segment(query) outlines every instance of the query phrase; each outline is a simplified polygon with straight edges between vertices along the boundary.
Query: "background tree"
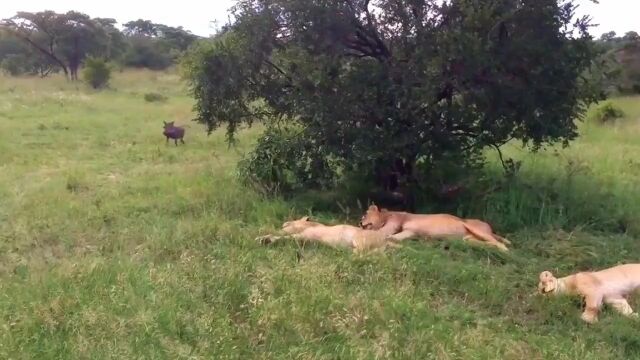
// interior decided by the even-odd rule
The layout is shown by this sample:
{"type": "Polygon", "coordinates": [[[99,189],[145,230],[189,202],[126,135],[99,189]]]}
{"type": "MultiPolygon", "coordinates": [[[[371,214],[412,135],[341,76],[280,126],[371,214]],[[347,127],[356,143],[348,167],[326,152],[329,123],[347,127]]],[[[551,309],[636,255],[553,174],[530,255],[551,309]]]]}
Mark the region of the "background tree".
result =
{"type": "Polygon", "coordinates": [[[188,47],[199,38],[181,27],[176,28],[161,24],[157,24],[147,20],[140,19],[124,24],[124,33],[127,37],[130,45],[127,51],[124,55],[124,64],[128,66],[137,67],[145,67],[153,69],[163,69],[175,63],[188,47]]]}
{"type": "Polygon", "coordinates": [[[610,32],[603,33],[600,38],[601,41],[606,42],[610,41],[615,40],[617,35],[615,31],[608,31],[610,32]]]}
{"type": "Polygon", "coordinates": [[[64,14],[59,14],[52,11],[34,13],[26,12],[19,12],[16,16],[1,21],[0,26],[47,58],[73,80],[78,78],[78,70],[82,62],[88,55],[99,52],[100,49],[104,49],[109,37],[100,23],[93,20],[88,16],[79,12],[71,11],[64,14]]]}
{"type": "Polygon", "coordinates": [[[635,41],[633,42],[640,40],[640,36],[637,32],[633,31],[629,31],[628,33],[627,31],[623,37],[623,40],[631,41],[635,41]]]}
{"type": "Polygon", "coordinates": [[[157,29],[157,25],[152,22],[148,20],[139,19],[137,20],[128,22],[123,25],[125,35],[130,36],[137,36],[154,37],[158,35],[157,29]]]}
{"type": "Polygon", "coordinates": [[[180,27],[176,28],[142,19],[125,23],[121,32],[116,26],[116,20],[108,18],[91,18],[84,14],[73,11],[62,14],[48,11],[34,13],[20,12],[13,18],[0,20],[0,61],[9,73],[37,73],[44,76],[53,71],[60,70],[73,80],[77,80],[79,68],[88,56],[99,57],[114,63],[121,63],[126,66],[143,67],[154,69],[163,69],[175,64],[183,54],[199,37],[180,27]]]}
{"type": "Polygon", "coordinates": [[[72,80],[77,80],[79,69],[85,58],[91,55],[100,55],[108,49],[110,40],[105,28],[99,22],[95,21],[88,16],[74,11],[70,11],[61,17],[60,25],[59,50],[68,65],[70,75],[72,80]]]}
{"type": "Polygon", "coordinates": [[[599,57],[598,62],[601,65],[598,70],[604,70],[604,72],[596,72],[591,75],[599,75],[601,82],[609,94],[622,93],[640,93],[640,37],[635,31],[630,31],[621,37],[617,37],[614,31],[603,34],[596,44],[601,48],[603,54],[599,57]]]}
{"type": "Polygon", "coordinates": [[[107,37],[104,49],[102,50],[100,55],[106,59],[113,60],[117,60],[121,58],[128,46],[128,44],[124,34],[116,27],[117,21],[111,18],[95,18],[94,21],[101,26],[107,37]]]}
{"type": "Polygon", "coordinates": [[[197,120],[208,125],[210,131],[226,124],[230,142],[241,124],[264,121],[268,128],[255,151],[243,164],[244,174],[255,181],[296,184],[328,172],[336,179],[338,174],[362,174],[384,188],[434,183],[425,178],[448,177],[442,168],[476,166],[481,163],[483,148],[497,147],[515,138],[535,149],[559,141],[566,144],[577,136],[575,121],[600,94],[592,87],[585,86],[583,75],[597,54],[588,32],[589,18],[576,18],[573,1],[457,0],[448,1],[378,0],[239,0],[233,11],[234,22],[212,43],[198,47],[186,61],[186,74],[196,101],[197,120]],[[299,151],[283,151],[293,143],[299,151]]]}

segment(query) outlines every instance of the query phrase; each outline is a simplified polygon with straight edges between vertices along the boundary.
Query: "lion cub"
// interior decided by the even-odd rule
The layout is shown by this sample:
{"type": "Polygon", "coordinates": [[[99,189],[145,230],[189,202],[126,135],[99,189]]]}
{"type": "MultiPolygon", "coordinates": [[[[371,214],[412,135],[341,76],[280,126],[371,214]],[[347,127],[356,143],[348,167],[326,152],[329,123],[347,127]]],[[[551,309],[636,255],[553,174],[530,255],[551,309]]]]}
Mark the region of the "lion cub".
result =
{"type": "Polygon", "coordinates": [[[598,314],[603,302],[611,306],[625,316],[638,316],[632,309],[627,301],[626,297],[640,287],[640,264],[625,264],[594,272],[582,272],[557,279],[550,271],[543,271],[539,276],[538,291],[543,294],[556,294],[579,295],[585,298],[586,307],[580,318],[589,323],[594,323],[598,321],[598,314]]]}
{"type": "Polygon", "coordinates": [[[265,245],[270,244],[285,238],[291,238],[321,243],[336,248],[351,248],[355,254],[370,250],[379,250],[388,247],[401,247],[381,232],[370,230],[365,230],[355,226],[347,225],[338,225],[330,226],[309,220],[308,215],[297,220],[285,222],[282,227],[282,231],[287,235],[275,236],[277,235],[267,235],[256,238],[256,240],[265,245]]]}

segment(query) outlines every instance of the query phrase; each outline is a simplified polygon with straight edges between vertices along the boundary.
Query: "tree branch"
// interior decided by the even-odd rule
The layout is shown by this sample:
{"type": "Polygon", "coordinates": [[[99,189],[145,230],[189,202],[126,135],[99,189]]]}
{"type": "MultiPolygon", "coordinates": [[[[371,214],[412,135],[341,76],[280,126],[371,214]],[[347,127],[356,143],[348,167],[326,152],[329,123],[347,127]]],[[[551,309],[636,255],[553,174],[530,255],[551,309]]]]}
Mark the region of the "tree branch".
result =
{"type": "Polygon", "coordinates": [[[21,34],[17,31],[13,30],[8,30],[15,36],[21,39],[40,52],[51,59],[59,65],[62,69],[66,75],[68,75],[68,71],[66,66],[62,60],[61,60],[54,54],[41,47],[36,43],[28,37],[21,34]]]}
{"type": "Polygon", "coordinates": [[[490,146],[494,147],[496,150],[498,154],[500,162],[501,162],[503,169],[507,170],[505,169],[507,168],[501,149],[500,151],[500,146],[496,144],[490,144],[490,146]]]}
{"type": "Polygon", "coordinates": [[[288,81],[292,82],[292,79],[290,75],[289,75],[283,70],[278,66],[271,61],[267,59],[266,59],[264,60],[263,60],[266,64],[270,66],[278,72],[287,78],[288,81]]]}
{"type": "MultiPolygon", "coordinates": [[[[365,0],[361,9],[367,22],[366,28],[360,21],[357,15],[359,12],[350,0],[344,0],[351,10],[352,12],[352,22],[356,29],[355,35],[360,41],[360,45],[369,48],[370,50],[364,53],[381,61],[383,61],[391,57],[391,53],[382,40],[379,33],[377,32],[372,15],[368,8],[369,4],[369,0],[365,0]]],[[[362,52],[361,49],[353,49],[362,52]]]]}

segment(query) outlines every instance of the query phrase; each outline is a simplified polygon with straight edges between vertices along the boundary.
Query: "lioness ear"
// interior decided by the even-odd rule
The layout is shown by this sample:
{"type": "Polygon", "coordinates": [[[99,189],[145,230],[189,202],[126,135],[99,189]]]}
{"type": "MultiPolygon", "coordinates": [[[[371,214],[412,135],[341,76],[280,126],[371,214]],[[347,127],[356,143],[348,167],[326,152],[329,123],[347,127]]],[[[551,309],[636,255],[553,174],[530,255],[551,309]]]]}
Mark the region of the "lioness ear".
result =
{"type": "Polygon", "coordinates": [[[309,216],[305,216],[303,217],[299,220],[305,221],[309,221],[310,219],[310,217],[309,216]]]}
{"type": "Polygon", "coordinates": [[[371,211],[373,211],[378,212],[379,210],[378,206],[377,206],[373,204],[370,206],[369,206],[368,210],[371,211]]]}

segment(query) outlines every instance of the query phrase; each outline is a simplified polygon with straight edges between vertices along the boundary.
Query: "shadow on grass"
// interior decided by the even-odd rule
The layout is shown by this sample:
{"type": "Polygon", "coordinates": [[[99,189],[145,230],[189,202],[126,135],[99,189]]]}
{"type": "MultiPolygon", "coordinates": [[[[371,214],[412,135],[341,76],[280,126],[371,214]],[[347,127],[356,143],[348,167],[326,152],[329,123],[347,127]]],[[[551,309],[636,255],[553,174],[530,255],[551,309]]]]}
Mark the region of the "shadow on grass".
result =
{"type": "MultiPolygon", "coordinates": [[[[624,233],[639,235],[640,194],[632,188],[623,188],[618,185],[606,183],[589,174],[557,173],[530,172],[520,174],[514,178],[507,178],[499,171],[486,170],[467,185],[464,192],[455,199],[444,201],[419,193],[415,194],[418,200],[416,208],[418,213],[450,213],[465,218],[479,218],[489,222],[501,232],[513,232],[525,229],[562,229],[570,231],[577,229],[618,234],[624,233]]],[[[401,206],[374,201],[364,186],[347,184],[335,190],[302,192],[287,196],[286,201],[296,208],[311,213],[317,213],[347,221],[356,222],[370,203],[375,203],[390,209],[402,210],[401,206]]]]}

